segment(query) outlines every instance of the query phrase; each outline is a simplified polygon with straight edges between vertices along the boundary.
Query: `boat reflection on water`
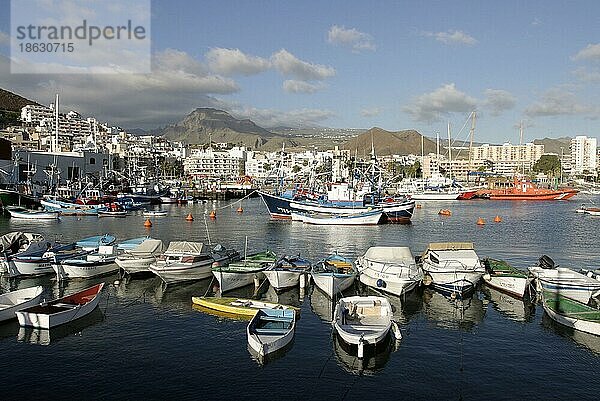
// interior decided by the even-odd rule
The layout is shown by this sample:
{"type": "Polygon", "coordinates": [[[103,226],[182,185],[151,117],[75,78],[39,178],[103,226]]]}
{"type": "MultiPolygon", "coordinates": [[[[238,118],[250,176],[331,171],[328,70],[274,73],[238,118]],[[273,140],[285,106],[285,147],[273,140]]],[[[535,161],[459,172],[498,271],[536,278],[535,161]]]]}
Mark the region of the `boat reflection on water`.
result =
{"type": "Polygon", "coordinates": [[[272,286],[269,286],[266,292],[264,293],[263,297],[264,301],[278,303],[284,305],[289,305],[299,307],[301,307],[302,303],[303,296],[304,290],[302,290],[302,295],[300,289],[296,287],[280,292],[276,291],[272,286]]]}
{"type": "Polygon", "coordinates": [[[98,306],[89,314],[81,318],[65,324],[49,329],[45,329],[26,327],[19,327],[17,338],[18,342],[40,345],[49,345],[65,337],[73,335],[84,336],[84,330],[104,320],[104,314],[98,306]]]}
{"type": "Polygon", "coordinates": [[[334,352],[338,365],[348,372],[353,374],[362,375],[374,375],[383,369],[390,358],[391,353],[396,351],[400,347],[400,342],[395,340],[390,332],[382,342],[373,347],[370,346],[365,348],[363,359],[357,357],[357,346],[352,346],[346,343],[335,333],[333,333],[333,341],[334,352]]]}
{"type": "Polygon", "coordinates": [[[8,278],[7,275],[3,275],[0,280],[0,286],[7,291],[15,291],[21,289],[32,287],[40,285],[46,288],[55,286],[56,282],[53,275],[47,275],[36,277],[23,277],[25,278],[18,277],[12,278],[8,278]]]}
{"type": "Polygon", "coordinates": [[[333,317],[333,313],[335,306],[335,301],[330,298],[321,290],[318,287],[314,286],[310,295],[310,305],[311,309],[322,321],[327,323],[331,323],[333,317]]]}
{"type": "Polygon", "coordinates": [[[252,358],[258,365],[262,367],[269,363],[281,358],[292,348],[295,341],[293,338],[289,343],[282,348],[274,352],[270,353],[266,355],[260,355],[248,344],[247,348],[252,358]]]}
{"type": "Polygon", "coordinates": [[[453,299],[445,296],[431,289],[424,289],[423,294],[423,312],[426,317],[434,322],[437,327],[454,330],[471,331],[475,326],[483,321],[486,312],[488,301],[484,299],[479,299],[477,292],[469,298],[459,299],[460,298],[453,299]]]}
{"type": "Polygon", "coordinates": [[[115,287],[115,294],[117,299],[121,302],[130,304],[139,303],[156,303],[156,300],[154,296],[156,287],[161,283],[159,279],[155,277],[154,278],[129,280],[120,280],[118,284],[115,287]]]}
{"type": "Polygon", "coordinates": [[[159,280],[154,288],[154,296],[158,304],[169,304],[181,309],[188,309],[189,311],[192,296],[203,296],[213,290],[212,287],[217,280],[205,279],[203,280],[179,283],[176,285],[166,285],[161,281],[159,280]]]}
{"type": "Polygon", "coordinates": [[[555,333],[576,343],[578,347],[584,348],[592,352],[597,355],[600,355],[600,337],[592,334],[583,332],[560,324],[556,322],[545,313],[542,315],[542,326],[546,329],[555,333]]]}
{"type": "Polygon", "coordinates": [[[535,305],[531,303],[528,299],[521,300],[486,286],[481,287],[481,292],[490,302],[494,309],[504,316],[511,320],[518,322],[530,322],[533,320],[535,313],[535,305]]]}
{"type": "Polygon", "coordinates": [[[15,314],[15,319],[12,319],[8,321],[2,322],[0,325],[0,339],[7,338],[14,338],[14,336],[16,336],[19,331],[19,325],[15,314]]]}

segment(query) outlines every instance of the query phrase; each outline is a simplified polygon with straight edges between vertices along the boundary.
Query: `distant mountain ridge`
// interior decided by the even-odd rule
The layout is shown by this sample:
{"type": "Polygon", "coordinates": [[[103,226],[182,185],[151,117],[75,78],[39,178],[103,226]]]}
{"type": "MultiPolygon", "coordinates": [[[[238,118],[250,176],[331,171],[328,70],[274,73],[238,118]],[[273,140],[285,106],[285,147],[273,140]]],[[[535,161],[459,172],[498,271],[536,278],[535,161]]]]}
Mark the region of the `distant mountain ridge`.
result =
{"type": "Polygon", "coordinates": [[[392,132],[377,127],[373,127],[362,134],[344,143],[343,148],[357,152],[359,156],[369,155],[371,151],[371,144],[373,144],[376,155],[389,155],[393,154],[404,155],[412,154],[421,155],[421,142],[423,137],[423,154],[436,153],[436,144],[431,140],[422,136],[417,130],[407,130],[392,132]]]}
{"type": "Polygon", "coordinates": [[[296,143],[281,135],[273,133],[257,125],[249,119],[236,119],[225,111],[212,108],[197,108],[179,122],[173,125],[165,127],[161,132],[168,140],[184,142],[190,144],[202,144],[210,141],[219,143],[224,142],[236,144],[241,144],[254,149],[263,148],[268,144],[277,148],[281,147],[282,142],[286,142],[288,146],[296,146],[296,143]]]}
{"type": "Polygon", "coordinates": [[[544,153],[552,153],[556,154],[560,156],[562,151],[564,155],[565,154],[570,154],[570,150],[571,138],[569,137],[563,137],[559,138],[551,138],[535,139],[533,144],[544,144],[544,153]]]}

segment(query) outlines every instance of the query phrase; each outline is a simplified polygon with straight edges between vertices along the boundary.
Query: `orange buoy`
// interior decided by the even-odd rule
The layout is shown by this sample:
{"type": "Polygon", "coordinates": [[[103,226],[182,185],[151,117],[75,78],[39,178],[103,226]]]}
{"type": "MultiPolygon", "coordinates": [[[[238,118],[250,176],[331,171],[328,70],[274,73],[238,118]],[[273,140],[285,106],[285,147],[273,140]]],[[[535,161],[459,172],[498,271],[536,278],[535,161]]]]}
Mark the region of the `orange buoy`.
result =
{"type": "Polygon", "coordinates": [[[480,217],[480,219],[479,217],[476,224],[479,225],[484,225],[486,224],[484,219],[480,217]]]}
{"type": "Polygon", "coordinates": [[[502,218],[501,217],[497,215],[496,217],[495,215],[494,222],[498,222],[497,223],[502,221],[502,218]]]}
{"type": "Polygon", "coordinates": [[[417,204],[414,206],[418,209],[421,209],[422,207],[422,205],[421,204],[417,204]]]}
{"type": "Polygon", "coordinates": [[[144,227],[151,227],[152,225],[152,221],[151,223],[150,219],[147,219],[144,223],[144,227]]]}
{"type": "Polygon", "coordinates": [[[194,219],[193,215],[190,213],[186,216],[185,220],[188,221],[193,221],[194,219]]]}
{"type": "Polygon", "coordinates": [[[216,218],[216,212],[215,210],[211,210],[210,214],[209,212],[209,217],[212,219],[216,218]]]}
{"type": "Polygon", "coordinates": [[[241,206],[237,209],[237,213],[243,213],[243,209],[241,206]]]}
{"type": "Polygon", "coordinates": [[[452,215],[452,212],[448,209],[441,209],[438,213],[439,215],[450,216],[452,215]]]}

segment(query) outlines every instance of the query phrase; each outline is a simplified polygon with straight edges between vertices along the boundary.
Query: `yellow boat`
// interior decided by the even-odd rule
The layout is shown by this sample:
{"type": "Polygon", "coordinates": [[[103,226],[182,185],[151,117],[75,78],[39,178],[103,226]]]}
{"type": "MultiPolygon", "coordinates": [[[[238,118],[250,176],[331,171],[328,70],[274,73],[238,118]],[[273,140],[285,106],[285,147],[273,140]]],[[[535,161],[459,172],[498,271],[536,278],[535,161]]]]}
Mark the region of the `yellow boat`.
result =
{"type": "Polygon", "coordinates": [[[293,306],[292,306],[249,299],[226,297],[192,297],[192,303],[203,307],[209,309],[233,315],[238,315],[252,317],[256,314],[259,309],[293,309],[298,315],[301,309],[293,306]]]}

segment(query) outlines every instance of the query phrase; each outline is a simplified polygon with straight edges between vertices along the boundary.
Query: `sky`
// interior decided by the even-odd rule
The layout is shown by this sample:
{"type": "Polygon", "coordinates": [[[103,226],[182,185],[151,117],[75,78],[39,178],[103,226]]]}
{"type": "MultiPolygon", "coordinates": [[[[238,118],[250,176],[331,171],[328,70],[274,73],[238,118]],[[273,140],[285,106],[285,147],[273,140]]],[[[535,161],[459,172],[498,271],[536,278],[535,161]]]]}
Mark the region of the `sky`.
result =
{"type": "MultiPolygon", "coordinates": [[[[523,124],[525,142],[536,138],[584,135],[600,138],[600,1],[403,1],[305,0],[299,1],[253,0],[151,1],[151,74],[10,74],[10,1],[0,0],[0,87],[48,105],[59,92],[62,106],[124,127],[148,129],[175,123],[197,107],[213,107],[227,111],[239,118],[249,118],[263,126],[313,126],[368,129],[375,126],[392,131],[414,128],[425,135],[446,137],[449,122],[453,138],[468,139],[471,111],[477,111],[475,142],[519,143],[519,124],[523,124]]],[[[71,1],[72,11],[87,6],[87,1],[71,1]]]]}

